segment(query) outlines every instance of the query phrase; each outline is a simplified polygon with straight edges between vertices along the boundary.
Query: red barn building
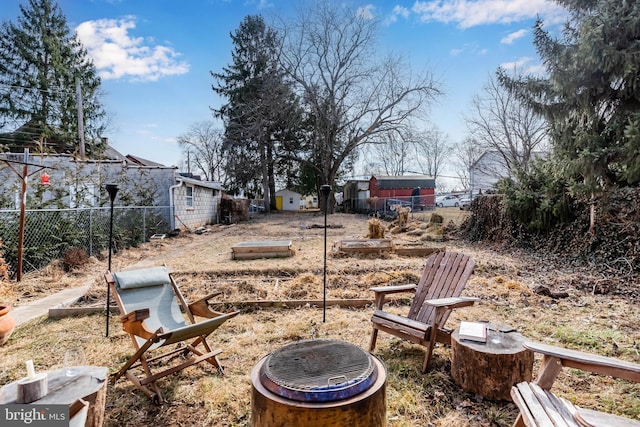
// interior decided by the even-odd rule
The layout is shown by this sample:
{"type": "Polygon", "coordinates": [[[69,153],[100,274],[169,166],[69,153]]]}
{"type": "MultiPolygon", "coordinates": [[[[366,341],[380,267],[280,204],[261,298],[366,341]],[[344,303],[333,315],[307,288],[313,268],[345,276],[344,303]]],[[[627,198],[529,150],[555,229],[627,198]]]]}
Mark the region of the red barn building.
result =
{"type": "Polygon", "coordinates": [[[369,194],[371,198],[378,198],[376,208],[380,210],[386,210],[390,204],[399,204],[411,206],[413,210],[418,210],[433,209],[435,206],[435,179],[427,176],[419,175],[415,176],[385,176],[377,177],[373,176],[369,181],[369,194]]]}

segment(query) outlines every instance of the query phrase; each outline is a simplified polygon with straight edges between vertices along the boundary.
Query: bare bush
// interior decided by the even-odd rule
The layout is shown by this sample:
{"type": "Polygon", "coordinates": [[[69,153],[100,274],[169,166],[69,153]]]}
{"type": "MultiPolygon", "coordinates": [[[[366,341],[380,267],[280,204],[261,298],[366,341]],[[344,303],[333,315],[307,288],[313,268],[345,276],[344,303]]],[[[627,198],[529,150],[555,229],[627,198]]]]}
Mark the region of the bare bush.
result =
{"type": "Polygon", "coordinates": [[[89,257],[85,250],[80,248],[72,248],[64,252],[62,261],[62,265],[65,272],[69,272],[78,269],[88,262],[89,257]]]}

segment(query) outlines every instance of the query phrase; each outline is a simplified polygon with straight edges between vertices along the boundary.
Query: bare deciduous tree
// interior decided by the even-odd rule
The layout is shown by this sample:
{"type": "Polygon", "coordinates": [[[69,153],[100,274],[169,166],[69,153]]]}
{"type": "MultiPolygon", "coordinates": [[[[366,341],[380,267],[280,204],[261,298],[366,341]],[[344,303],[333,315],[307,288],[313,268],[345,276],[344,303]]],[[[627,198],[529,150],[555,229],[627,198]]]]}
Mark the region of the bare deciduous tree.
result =
{"type": "Polygon", "coordinates": [[[451,152],[451,147],[448,141],[448,136],[434,126],[430,130],[419,132],[400,133],[396,132],[384,135],[369,147],[368,153],[370,162],[379,165],[381,170],[386,174],[392,176],[401,176],[408,172],[428,175],[436,179],[442,173],[448,156],[451,152]]]}
{"type": "Polygon", "coordinates": [[[457,144],[454,148],[454,162],[457,174],[463,188],[470,189],[470,171],[472,166],[481,156],[484,150],[481,144],[471,137],[467,137],[462,142],[457,144]]]}
{"type": "Polygon", "coordinates": [[[416,156],[419,170],[424,174],[432,177],[437,180],[438,176],[440,176],[445,166],[445,162],[449,156],[452,150],[448,135],[443,132],[435,126],[432,129],[418,134],[414,141],[416,156]]]}
{"type": "MultiPolygon", "coordinates": [[[[378,22],[367,15],[332,2],[318,2],[300,12],[297,20],[281,33],[285,35],[286,46],[282,55],[283,65],[294,81],[308,112],[312,131],[302,153],[291,154],[295,159],[304,163],[317,172],[317,186],[327,183],[333,187],[337,176],[357,150],[365,145],[379,140],[380,136],[404,132],[410,118],[427,106],[434,96],[440,93],[430,74],[413,75],[410,66],[398,56],[391,56],[382,61],[375,60],[380,56],[374,51],[378,22]]],[[[332,211],[333,202],[331,198],[329,206],[332,211]]]]}
{"type": "Polygon", "coordinates": [[[368,152],[367,157],[375,163],[379,165],[384,174],[388,176],[402,176],[406,171],[413,170],[417,167],[414,154],[414,143],[410,139],[402,137],[395,133],[385,135],[381,136],[380,141],[370,146],[368,152]]]}
{"type": "Polygon", "coordinates": [[[204,175],[206,180],[223,182],[225,177],[224,172],[224,161],[223,150],[224,132],[220,129],[216,128],[213,122],[207,121],[201,121],[193,124],[187,133],[178,137],[178,143],[187,158],[189,171],[193,167],[204,175]]]}
{"type": "Polygon", "coordinates": [[[488,82],[484,86],[482,92],[474,97],[472,102],[471,113],[465,118],[471,137],[487,151],[497,152],[508,174],[518,169],[525,171],[536,152],[546,149],[547,135],[547,126],[545,121],[531,109],[519,102],[515,95],[510,92],[500,84],[494,76],[489,76],[488,82]]]}

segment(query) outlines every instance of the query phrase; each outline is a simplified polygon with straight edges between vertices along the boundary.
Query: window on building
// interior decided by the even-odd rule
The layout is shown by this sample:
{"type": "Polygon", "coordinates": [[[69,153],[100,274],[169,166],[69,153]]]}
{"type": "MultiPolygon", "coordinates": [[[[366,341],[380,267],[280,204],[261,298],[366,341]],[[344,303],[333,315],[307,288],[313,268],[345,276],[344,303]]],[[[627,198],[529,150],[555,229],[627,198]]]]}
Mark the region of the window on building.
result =
{"type": "Polygon", "coordinates": [[[292,204],[293,204],[293,197],[290,197],[290,199],[289,203],[292,204]]]}
{"type": "Polygon", "coordinates": [[[191,186],[186,186],[186,206],[189,208],[193,208],[194,204],[194,188],[191,186]]]}

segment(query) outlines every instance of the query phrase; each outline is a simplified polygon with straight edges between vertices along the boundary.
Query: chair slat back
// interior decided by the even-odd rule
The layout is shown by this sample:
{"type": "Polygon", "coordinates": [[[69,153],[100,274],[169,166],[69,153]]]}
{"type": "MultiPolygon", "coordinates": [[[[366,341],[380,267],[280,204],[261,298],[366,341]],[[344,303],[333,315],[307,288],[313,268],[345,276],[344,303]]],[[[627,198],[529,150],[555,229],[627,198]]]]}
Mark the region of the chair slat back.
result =
{"type": "MultiPolygon", "coordinates": [[[[166,331],[182,327],[188,324],[181,312],[168,272],[166,274],[166,280],[156,280],[149,283],[124,289],[119,285],[119,279],[130,272],[123,272],[112,274],[109,280],[122,314],[127,314],[136,310],[149,308],[150,317],[144,320],[145,327],[150,331],[154,331],[161,327],[166,331]]],[[[158,276],[158,267],[149,269],[137,270],[130,273],[143,277],[147,272],[149,276],[158,276]]]]}
{"type": "MultiPolygon", "coordinates": [[[[465,287],[468,280],[473,272],[475,262],[467,255],[455,252],[439,252],[429,256],[409,311],[408,318],[428,324],[432,323],[435,310],[433,306],[425,304],[426,300],[454,297],[459,297],[465,287]]],[[[440,319],[436,319],[439,325],[444,325],[448,318],[450,311],[446,309],[440,319]]]]}
{"type": "Polygon", "coordinates": [[[180,310],[173,291],[171,284],[150,287],[135,289],[117,290],[120,296],[124,307],[127,313],[140,309],[149,308],[150,313],[150,317],[144,320],[144,324],[148,330],[154,331],[161,327],[166,331],[188,325],[180,310]]]}

